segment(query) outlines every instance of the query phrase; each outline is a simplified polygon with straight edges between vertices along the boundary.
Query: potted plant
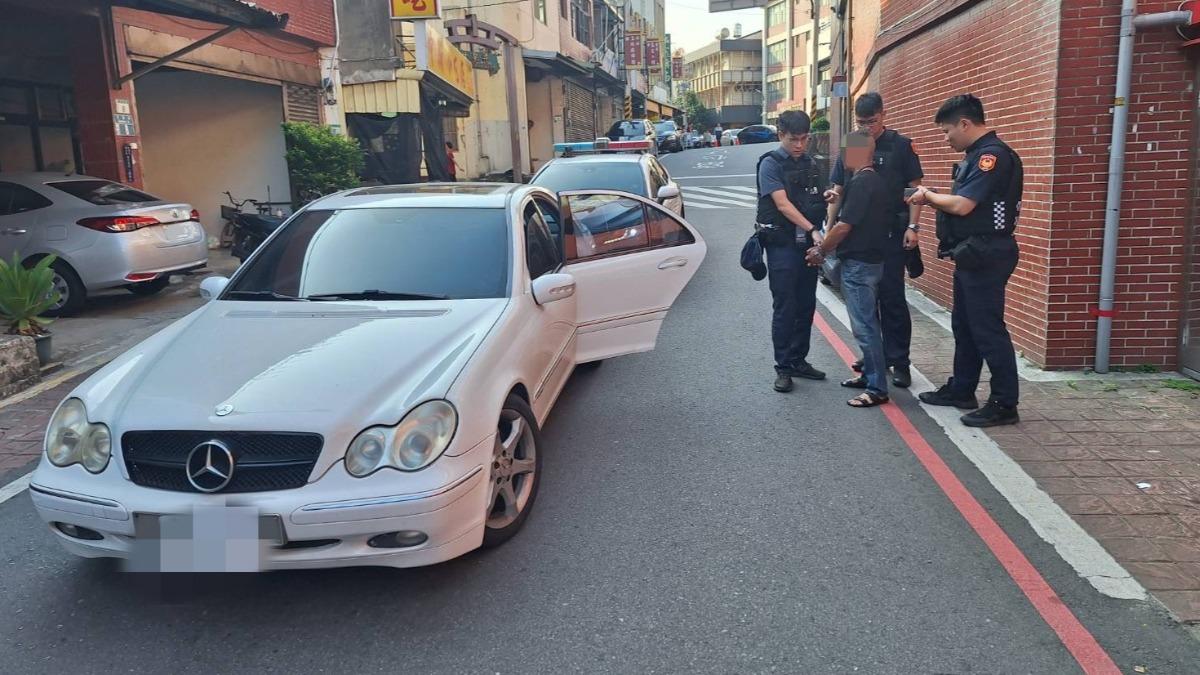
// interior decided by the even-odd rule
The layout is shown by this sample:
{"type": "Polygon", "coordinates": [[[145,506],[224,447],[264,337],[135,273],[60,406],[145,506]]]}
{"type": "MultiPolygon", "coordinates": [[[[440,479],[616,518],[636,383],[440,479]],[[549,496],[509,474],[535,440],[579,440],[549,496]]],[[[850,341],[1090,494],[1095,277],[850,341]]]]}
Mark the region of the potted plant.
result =
{"type": "Polygon", "coordinates": [[[44,365],[49,362],[51,355],[51,333],[45,326],[52,321],[41,315],[59,301],[60,295],[53,285],[54,274],[51,266],[56,259],[53,255],[44,257],[28,268],[22,263],[15,252],[11,262],[0,259],[0,315],[9,322],[9,334],[26,336],[34,338],[40,363],[44,365]]]}

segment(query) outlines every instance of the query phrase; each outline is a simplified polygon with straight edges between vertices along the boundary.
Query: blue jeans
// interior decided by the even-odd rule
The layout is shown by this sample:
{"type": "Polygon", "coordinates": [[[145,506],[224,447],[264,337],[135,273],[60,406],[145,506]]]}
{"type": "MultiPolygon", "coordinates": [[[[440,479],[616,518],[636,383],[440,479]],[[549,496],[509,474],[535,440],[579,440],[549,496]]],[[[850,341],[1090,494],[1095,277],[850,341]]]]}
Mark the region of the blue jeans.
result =
{"type": "Polygon", "coordinates": [[[853,334],[859,345],[863,355],[863,374],[867,380],[867,391],[878,396],[887,396],[887,366],[884,354],[883,340],[877,307],[879,287],[882,280],[884,267],[883,263],[873,264],[851,259],[842,259],[842,293],[850,320],[853,334]]]}

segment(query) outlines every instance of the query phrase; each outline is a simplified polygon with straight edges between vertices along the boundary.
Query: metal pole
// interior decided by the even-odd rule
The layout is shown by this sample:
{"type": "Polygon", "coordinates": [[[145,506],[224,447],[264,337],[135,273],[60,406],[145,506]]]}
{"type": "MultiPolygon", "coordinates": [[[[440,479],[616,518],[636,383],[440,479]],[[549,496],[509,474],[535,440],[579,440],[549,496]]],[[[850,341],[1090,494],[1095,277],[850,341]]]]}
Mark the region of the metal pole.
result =
{"type": "Polygon", "coordinates": [[[510,122],[511,147],[513,170],[513,183],[523,183],[524,164],[521,151],[521,124],[519,120],[518,83],[516,68],[517,61],[520,57],[520,47],[504,42],[503,55],[505,62],[505,69],[507,96],[507,105],[510,122]]]}
{"type": "Polygon", "coordinates": [[[1150,14],[1135,17],[1137,0],[1123,0],[1122,4],[1117,67],[1117,78],[1113,104],[1112,134],[1109,159],[1109,176],[1107,189],[1096,336],[1095,373],[1109,373],[1112,329],[1115,301],[1115,284],[1128,112],[1128,105],[1134,61],[1134,47],[1136,27],[1154,27],[1174,25],[1190,22],[1192,13],[1185,11],[1150,14]]]}

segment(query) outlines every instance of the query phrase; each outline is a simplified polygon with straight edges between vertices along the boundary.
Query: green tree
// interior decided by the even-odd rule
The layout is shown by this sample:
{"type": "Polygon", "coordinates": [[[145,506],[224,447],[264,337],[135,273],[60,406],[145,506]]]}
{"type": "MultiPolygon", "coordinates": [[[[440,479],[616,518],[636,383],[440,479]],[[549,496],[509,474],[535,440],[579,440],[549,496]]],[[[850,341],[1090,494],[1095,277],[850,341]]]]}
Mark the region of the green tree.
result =
{"type": "Polygon", "coordinates": [[[341,190],[357,187],[360,183],[358,172],[364,164],[362,150],[357,142],[334,133],[329,127],[308,123],[283,123],[287,150],[286,156],[293,193],[303,205],[321,196],[341,190]]]}
{"type": "Polygon", "coordinates": [[[677,102],[687,115],[689,123],[697,130],[706,131],[713,129],[720,120],[715,110],[708,108],[694,91],[688,91],[678,98],[677,102]]]}
{"type": "Polygon", "coordinates": [[[831,126],[829,120],[822,116],[813,117],[811,124],[811,131],[816,132],[829,132],[831,126]]]}

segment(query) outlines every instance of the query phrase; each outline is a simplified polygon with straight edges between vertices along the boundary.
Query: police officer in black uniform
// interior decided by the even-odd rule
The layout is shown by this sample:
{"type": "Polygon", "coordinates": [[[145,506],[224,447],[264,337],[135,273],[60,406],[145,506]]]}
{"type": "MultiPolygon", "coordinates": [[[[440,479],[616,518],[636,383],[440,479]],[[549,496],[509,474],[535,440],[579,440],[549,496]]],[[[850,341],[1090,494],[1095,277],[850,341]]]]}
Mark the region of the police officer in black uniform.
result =
{"type": "Polygon", "coordinates": [[[1006,285],[1018,262],[1018,248],[1013,235],[1020,208],[1023,188],[1023,165],[1018,155],[986,127],[983,103],[971,94],[950,97],[939,109],[935,119],[950,146],[966,155],[953,171],[953,188],[948,196],[921,187],[910,199],[911,204],[929,204],[938,211],[937,230],[940,256],[955,260],[952,326],[955,342],[953,377],[936,391],[921,393],[920,399],[929,404],[971,409],[978,408],[976,391],[985,360],[992,375],[991,396],[985,406],[961,417],[964,424],[977,428],[1018,423],[1018,375],[1013,345],[1004,320],[1006,285]]]}
{"type": "Polygon", "coordinates": [[[821,193],[819,168],[806,152],[811,124],[809,116],[804,111],[786,111],[780,115],[777,123],[781,146],[759,158],[757,173],[758,190],[757,225],[760,240],[766,252],[769,284],[773,298],[772,338],[774,347],[776,378],[774,389],[780,392],[792,391],[794,376],[821,381],[827,376],[807,362],[816,301],[817,269],[806,264],[805,252],[820,241],[820,229],[825,213],[825,203],[821,193]]]}
{"type": "MultiPolygon", "coordinates": [[[[885,255],[883,277],[878,288],[878,310],[882,331],[886,364],[892,371],[892,383],[899,387],[911,386],[910,349],[912,329],[911,317],[905,294],[905,270],[910,250],[917,247],[920,215],[922,206],[905,204],[905,187],[919,187],[924,173],[910,138],[886,127],[883,97],[878,92],[869,92],[859,97],[855,103],[856,123],[875,139],[874,168],[887,184],[892,225],[885,255]]],[[[839,156],[829,177],[833,187],[824,194],[830,204],[826,221],[834,224],[846,180],[845,169],[839,156]]],[[[861,373],[862,363],[860,359],[853,368],[861,373]]]]}

